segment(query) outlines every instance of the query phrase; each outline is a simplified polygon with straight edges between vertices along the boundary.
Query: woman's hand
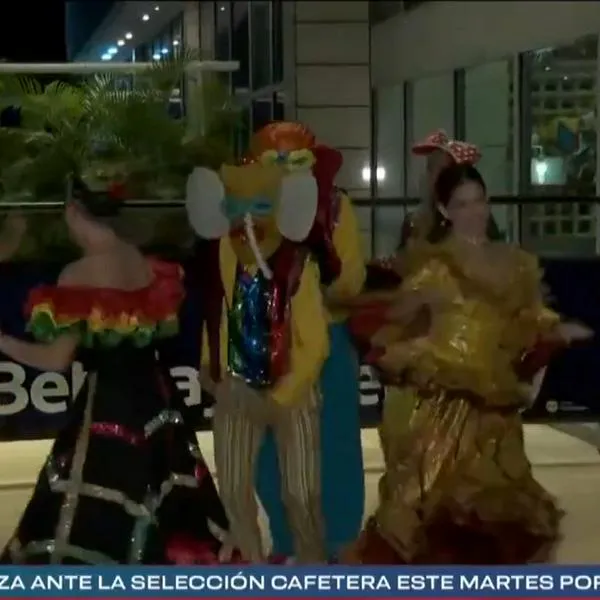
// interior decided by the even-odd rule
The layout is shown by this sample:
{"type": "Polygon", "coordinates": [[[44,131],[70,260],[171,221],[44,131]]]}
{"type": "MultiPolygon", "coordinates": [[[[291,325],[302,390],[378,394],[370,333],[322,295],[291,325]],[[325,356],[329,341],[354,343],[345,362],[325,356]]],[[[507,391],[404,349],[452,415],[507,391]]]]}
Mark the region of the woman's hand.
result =
{"type": "Polygon", "coordinates": [[[588,340],[594,336],[594,331],[582,324],[575,322],[563,322],[557,325],[555,332],[556,335],[567,344],[574,342],[588,340]]]}
{"type": "Polygon", "coordinates": [[[72,362],[79,339],[78,335],[72,334],[65,334],[48,343],[28,342],[0,332],[0,352],[11,358],[16,362],[44,371],[61,372],[67,369],[72,362]]]}

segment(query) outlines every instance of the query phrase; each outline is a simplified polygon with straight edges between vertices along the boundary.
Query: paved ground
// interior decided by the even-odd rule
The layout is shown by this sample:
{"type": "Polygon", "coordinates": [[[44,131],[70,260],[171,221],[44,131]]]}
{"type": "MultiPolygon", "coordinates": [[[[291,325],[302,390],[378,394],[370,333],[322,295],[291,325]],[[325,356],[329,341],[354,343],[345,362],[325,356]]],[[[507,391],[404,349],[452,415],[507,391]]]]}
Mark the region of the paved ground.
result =
{"type": "MultiPolygon", "coordinates": [[[[557,561],[564,564],[600,564],[600,456],[594,448],[573,438],[544,426],[527,426],[526,433],[528,454],[540,482],[556,495],[567,514],[564,523],[564,539],[559,549],[557,561]]],[[[49,449],[49,442],[14,442],[2,444],[0,455],[0,544],[7,539],[30,493],[32,485],[43,460],[49,449]]],[[[371,511],[376,501],[376,486],[381,470],[381,457],[375,432],[370,430],[363,432],[367,493],[367,513],[371,511]]],[[[199,440],[208,462],[212,466],[212,440],[210,434],[201,434],[199,440]]]]}

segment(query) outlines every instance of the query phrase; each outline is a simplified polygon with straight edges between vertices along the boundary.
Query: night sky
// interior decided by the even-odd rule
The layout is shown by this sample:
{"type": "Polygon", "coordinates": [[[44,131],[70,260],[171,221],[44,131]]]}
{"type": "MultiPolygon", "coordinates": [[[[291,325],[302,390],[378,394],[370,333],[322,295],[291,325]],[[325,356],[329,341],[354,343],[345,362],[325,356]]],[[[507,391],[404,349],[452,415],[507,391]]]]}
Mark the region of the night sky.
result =
{"type": "Polygon", "coordinates": [[[3,5],[0,14],[0,58],[9,62],[61,62],[66,60],[65,43],[64,0],[43,0],[39,2],[28,2],[24,0],[10,0],[3,5]]]}

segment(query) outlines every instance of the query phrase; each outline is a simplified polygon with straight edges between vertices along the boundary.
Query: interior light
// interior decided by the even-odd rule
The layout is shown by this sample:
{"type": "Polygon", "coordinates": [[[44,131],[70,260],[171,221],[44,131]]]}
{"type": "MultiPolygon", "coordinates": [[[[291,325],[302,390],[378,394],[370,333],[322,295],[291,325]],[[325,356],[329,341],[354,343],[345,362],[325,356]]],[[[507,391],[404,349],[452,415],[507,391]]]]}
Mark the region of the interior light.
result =
{"type": "Polygon", "coordinates": [[[147,21],[151,18],[150,17],[148,14],[144,14],[142,17],[142,21],[147,21]]]}
{"type": "MultiPolygon", "coordinates": [[[[369,166],[362,168],[362,178],[365,183],[370,182],[371,174],[371,170],[369,166]]],[[[377,167],[376,174],[377,181],[380,182],[384,181],[386,176],[386,172],[384,167],[377,167]]]]}
{"type": "Polygon", "coordinates": [[[168,54],[169,51],[168,48],[162,48],[161,50],[161,54],[165,55],[168,54]]]}
{"type": "Polygon", "coordinates": [[[546,176],[548,172],[549,167],[547,162],[543,160],[535,161],[534,166],[537,179],[537,185],[544,185],[546,181],[546,176]]]}
{"type": "Polygon", "coordinates": [[[154,61],[155,60],[160,60],[161,56],[162,55],[158,53],[154,53],[152,57],[154,61]]]}
{"type": "Polygon", "coordinates": [[[114,47],[109,48],[107,52],[109,55],[113,56],[117,54],[118,52],[118,48],[113,46],[114,47]]]}
{"type": "Polygon", "coordinates": [[[157,5],[155,6],[154,7],[154,11],[158,12],[160,9],[161,8],[157,5]]]}
{"type": "Polygon", "coordinates": [[[117,46],[121,47],[125,45],[125,40],[121,39],[117,41],[117,46]]]}
{"type": "Polygon", "coordinates": [[[180,44],[179,40],[173,40],[172,44],[174,45],[172,46],[178,46],[180,44]]]}
{"type": "Polygon", "coordinates": [[[124,37],[125,37],[126,40],[131,40],[133,38],[133,34],[131,32],[127,32],[124,37]]]}
{"type": "Polygon", "coordinates": [[[220,11],[223,12],[225,12],[226,8],[226,6],[225,5],[221,5],[220,7],[220,11]]]}
{"type": "Polygon", "coordinates": [[[111,60],[112,56],[112,55],[108,53],[104,53],[101,58],[104,62],[105,61],[111,60]]]}

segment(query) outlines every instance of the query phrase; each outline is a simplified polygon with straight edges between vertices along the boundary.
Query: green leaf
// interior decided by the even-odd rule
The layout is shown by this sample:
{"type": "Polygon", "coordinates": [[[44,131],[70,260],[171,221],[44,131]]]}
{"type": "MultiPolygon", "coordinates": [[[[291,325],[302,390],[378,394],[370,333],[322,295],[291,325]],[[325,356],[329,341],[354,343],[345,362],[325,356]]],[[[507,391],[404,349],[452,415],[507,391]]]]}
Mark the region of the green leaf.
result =
{"type": "Polygon", "coordinates": [[[78,81],[53,81],[44,86],[35,78],[8,75],[0,77],[0,107],[17,106],[21,109],[22,125],[19,129],[0,128],[0,187],[5,200],[26,198],[46,200],[50,197],[64,197],[67,181],[73,174],[90,175],[99,180],[117,179],[123,181],[137,198],[182,196],[187,176],[194,166],[207,165],[215,168],[233,156],[234,131],[240,119],[240,112],[230,92],[227,80],[222,75],[193,69],[193,62],[203,59],[200,52],[184,50],[179,56],[153,64],[140,73],[126,76],[114,73],[100,74],[78,81]],[[186,114],[182,119],[172,119],[168,111],[175,89],[181,94],[185,88],[186,114]],[[191,73],[183,86],[185,73],[191,73]]]}

